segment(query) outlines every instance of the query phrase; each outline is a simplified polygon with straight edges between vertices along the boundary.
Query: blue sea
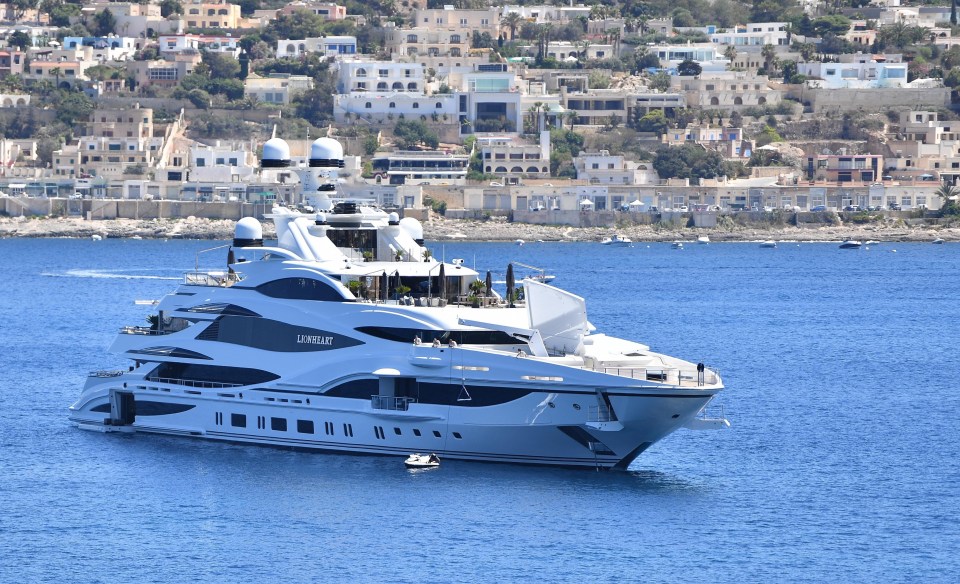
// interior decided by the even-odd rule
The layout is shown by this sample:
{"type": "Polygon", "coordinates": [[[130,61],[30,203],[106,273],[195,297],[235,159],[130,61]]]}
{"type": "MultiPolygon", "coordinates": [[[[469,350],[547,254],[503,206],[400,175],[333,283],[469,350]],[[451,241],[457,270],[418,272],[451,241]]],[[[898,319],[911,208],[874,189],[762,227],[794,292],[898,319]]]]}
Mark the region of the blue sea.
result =
{"type": "Polygon", "coordinates": [[[88,371],[126,366],[105,352],[121,325],[143,324],[150,309],[133,301],[159,298],[174,287],[183,270],[224,266],[225,250],[197,254],[217,244],[209,241],[57,240],[0,240],[5,286],[0,302],[0,535],[0,582],[428,582],[547,581],[570,582],[955,582],[960,564],[960,385],[960,245],[886,243],[859,250],[839,250],[837,244],[714,244],[677,250],[659,243],[612,249],[591,243],[430,243],[436,257],[460,258],[501,280],[508,260],[545,267],[559,285],[586,298],[590,320],[600,331],[645,342],[654,349],[718,367],[728,388],[718,398],[733,426],[717,432],[678,431],[642,454],[627,472],[598,472],[448,461],[428,473],[406,471],[398,458],[327,455],[143,435],[106,435],[78,430],[67,422],[67,408],[77,396],[88,371]]]}

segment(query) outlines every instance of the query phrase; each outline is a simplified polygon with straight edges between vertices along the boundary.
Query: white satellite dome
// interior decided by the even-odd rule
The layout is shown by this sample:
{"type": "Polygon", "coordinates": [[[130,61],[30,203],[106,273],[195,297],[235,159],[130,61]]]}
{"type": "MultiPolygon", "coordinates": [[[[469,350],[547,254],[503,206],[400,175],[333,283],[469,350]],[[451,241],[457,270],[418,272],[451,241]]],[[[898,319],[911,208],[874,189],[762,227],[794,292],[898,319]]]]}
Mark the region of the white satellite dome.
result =
{"type": "MultiPolygon", "coordinates": [[[[421,223],[416,219],[412,217],[406,217],[399,220],[400,227],[413,239],[418,242],[423,240],[423,228],[421,223]]],[[[395,213],[391,213],[391,220],[395,214],[395,213]]]]}
{"type": "Polygon", "coordinates": [[[312,166],[335,166],[342,167],[342,163],[344,155],[342,146],[337,140],[326,137],[322,137],[312,142],[310,160],[312,166]]]}
{"type": "Polygon", "coordinates": [[[235,227],[233,246],[238,247],[243,247],[262,246],[263,242],[263,231],[261,223],[255,217],[244,217],[239,220],[235,227]]]}
{"type": "Polygon", "coordinates": [[[262,165],[266,167],[277,166],[288,166],[291,158],[289,145],[283,139],[277,138],[272,138],[263,144],[262,165]]]}

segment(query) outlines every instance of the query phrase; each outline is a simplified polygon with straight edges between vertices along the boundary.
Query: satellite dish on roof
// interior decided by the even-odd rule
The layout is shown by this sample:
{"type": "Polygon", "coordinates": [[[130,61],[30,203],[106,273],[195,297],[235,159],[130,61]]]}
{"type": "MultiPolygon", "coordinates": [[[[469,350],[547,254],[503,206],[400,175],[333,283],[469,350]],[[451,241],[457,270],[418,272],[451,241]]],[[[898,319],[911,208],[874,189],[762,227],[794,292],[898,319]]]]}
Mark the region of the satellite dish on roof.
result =
{"type": "Polygon", "coordinates": [[[831,155],[834,153],[828,148],[824,148],[821,153],[821,154],[826,155],[831,155]]]}

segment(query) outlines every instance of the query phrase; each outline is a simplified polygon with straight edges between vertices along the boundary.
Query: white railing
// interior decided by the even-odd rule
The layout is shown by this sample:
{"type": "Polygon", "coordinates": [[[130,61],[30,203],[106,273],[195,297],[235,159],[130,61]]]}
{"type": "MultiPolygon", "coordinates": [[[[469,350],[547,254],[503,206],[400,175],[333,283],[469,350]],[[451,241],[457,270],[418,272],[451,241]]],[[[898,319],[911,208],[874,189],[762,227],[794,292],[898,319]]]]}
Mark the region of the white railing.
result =
{"type": "Polygon", "coordinates": [[[117,370],[99,370],[90,372],[89,372],[88,376],[98,378],[108,378],[117,377],[122,375],[127,371],[117,370]]]}
{"type": "Polygon", "coordinates": [[[157,383],[166,383],[201,388],[226,388],[239,387],[243,385],[238,383],[214,382],[198,380],[166,378],[151,376],[147,378],[147,381],[157,383]]]}
{"type": "Polygon", "coordinates": [[[219,287],[227,286],[231,282],[237,279],[226,272],[199,272],[196,271],[184,273],[184,285],[219,287]]]}
{"type": "Polygon", "coordinates": [[[414,398],[376,395],[371,395],[371,409],[395,411],[407,411],[410,403],[414,403],[417,401],[414,398]]]}
{"type": "Polygon", "coordinates": [[[588,412],[587,422],[609,422],[614,420],[613,419],[611,408],[605,405],[597,405],[595,406],[590,406],[588,412]]]}

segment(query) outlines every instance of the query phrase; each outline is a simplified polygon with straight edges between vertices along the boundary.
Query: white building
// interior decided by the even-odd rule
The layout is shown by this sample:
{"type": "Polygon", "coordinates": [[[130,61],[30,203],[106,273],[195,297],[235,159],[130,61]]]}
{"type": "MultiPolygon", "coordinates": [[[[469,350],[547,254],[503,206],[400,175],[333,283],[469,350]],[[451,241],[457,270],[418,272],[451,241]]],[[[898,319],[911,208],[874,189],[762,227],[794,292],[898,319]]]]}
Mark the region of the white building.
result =
{"type": "Polygon", "coordinates": [[[238,182],[253,180],[258,164],[254,155],[246,145],[222,144],[218,141],[211,146],[198,143],[192,146],[189,151],[189,179],[194,182],[238,182]]]}
{"type": "Polygon", "coordinates": [[[121,61],[132,60],[136,51],[137,38],[110,36],[108,37],[64,37],[62,45],[64,49],[81,49],[85,47],[89,48],[91,58],[100,61],[121,61]]]}
{"type": "Polygon", "coordinates": [[[720,29],[706,31],[714,43],[739,47],[772,45],[777,46],[789,46],[789,35],[787,31],[789,23],[783,22],[767,22],[765,23],[752,23],[744,25],[738,25],[730,29],[720,29]]]}
{"type": "Polygon", "coordinates": [[[276,56],[280,58],[287,57],[301,57],[309,53],[315,53],[327,56],[348,55],[353,55],[357,53],[357,39],[353,36],[332,36],[328,37],[318,37],[299,40],[278,40],[276,56]]]}
{"type": "Polygon", "coordinates": [[[808,80],[808,85],[826,89],[849,88],[885,88],[906,86],[908,77],[908,64],[900,61],[899,55],[887,55],[885,60],[877,61],[875,55],[859,54],[844,56],[848,62],[834,63],[812,62],[801,62],[797,64],[798,72],[813,79],[808,80]]]}
{"type": "Polygon", "coordinates": [[[274,73],[265,78],[255,74],[250,74],[244,82],[244,96],[253,97],[264,103],[288,105],[294,97],[313,88],[313,80],[309,76],[274,73]]]}
{"type": "Polygon", "coordinates": [[[587,180],[593,185],[634,185],[657,184],[659,178],[656,172],[649,163],[639,163],[625,159],[623,155],[611,155],[606,149],[599,152],[591,153],[583,152],[574,159],[574,165],[577,171],[577,178],[581,180],[587,180]]]}
{"type": "Polygon", "coordinates": [[[241,50],[239,43],[239,38],[228,36],[220,36],[189,34],[180,34],[176,35],[160,35],[158,43],[160,54],[174,54],[190,50],[215,52],[227,54],[235,58],[239,57],[241,50]]]}

